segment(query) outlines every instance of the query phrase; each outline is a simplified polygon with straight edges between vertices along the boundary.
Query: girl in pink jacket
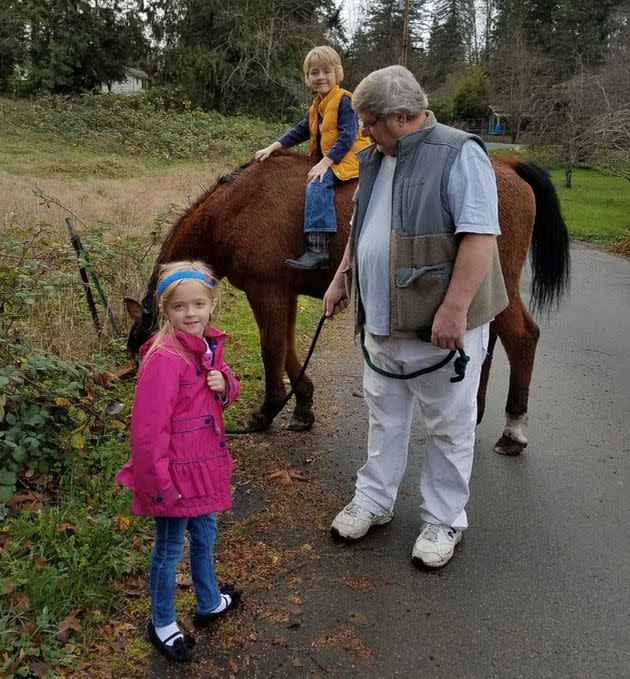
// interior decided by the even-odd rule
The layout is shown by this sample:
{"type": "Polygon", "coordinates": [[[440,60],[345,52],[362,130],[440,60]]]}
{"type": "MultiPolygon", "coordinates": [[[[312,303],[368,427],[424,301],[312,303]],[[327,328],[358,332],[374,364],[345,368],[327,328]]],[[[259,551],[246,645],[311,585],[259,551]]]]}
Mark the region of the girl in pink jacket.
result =
{"type": "Polygon", "coordinates": [[[181,261],[162,265],[157,285],[157,297],[160,315],[160,329],[141,349],[142,358],[131,417],[131,459],[116,476],[118,480],[133,491],[132,513],[155,517],[156,536],[150,564],[149,583],[151,602],[151,619],[148,626],[149,638],[160,652],[179,663],[192,660],[194,639],[181,632],[177,624],[174,604],[177,566],[183,551],[185,530],[189,532],[191,573],[197,601],[196,627],[207,627],[221,614],[234,606],[242,594],[234,586],[218,587],[214,569],[214,551],[217,529],[214,513],[231,507],[230,476],[233,465],[226,443],[222,411],[237,398],[240,386],[223,357],[223,346],[227,336],[209,325],[218,297],[215,277],[202,262],[181,261]]]}

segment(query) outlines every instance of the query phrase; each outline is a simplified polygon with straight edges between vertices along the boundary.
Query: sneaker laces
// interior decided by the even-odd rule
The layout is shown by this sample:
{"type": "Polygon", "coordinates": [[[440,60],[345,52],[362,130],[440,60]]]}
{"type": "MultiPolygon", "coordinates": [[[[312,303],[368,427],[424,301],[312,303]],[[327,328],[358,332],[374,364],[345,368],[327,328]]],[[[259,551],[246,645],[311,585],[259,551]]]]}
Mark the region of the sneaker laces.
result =
{"type": "Polygon", "coordinates": [[[344,513],[354,518],[367,514],[373,517],[372,513],[362,507],[358,504],[354,502],[350,502],[345,508],[344,513]]]}
{"type": "Polygon", "coordinates": [[[448,536],[449,538],[453,538],[453,529],[445,526],[427,523],[424,528],[422,532],[424,538],[431,542],[438,542],[444,537],[448,536]]]}

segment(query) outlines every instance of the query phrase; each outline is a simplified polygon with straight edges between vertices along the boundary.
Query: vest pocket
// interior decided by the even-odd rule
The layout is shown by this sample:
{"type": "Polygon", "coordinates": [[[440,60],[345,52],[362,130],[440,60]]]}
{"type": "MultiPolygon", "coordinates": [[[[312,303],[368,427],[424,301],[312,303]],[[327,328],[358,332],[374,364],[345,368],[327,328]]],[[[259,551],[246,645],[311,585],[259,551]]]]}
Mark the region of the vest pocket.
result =
{"type": "Polygon", "coordinates": [[[392,330],[403,332],[416,332],[423,328],[430,328],[436,312],[443,300],[450,282],[453,267],[451,261],[416,267],[410,266],[396,268],[395,273],[394,306],[395,316],[392,330]]]}

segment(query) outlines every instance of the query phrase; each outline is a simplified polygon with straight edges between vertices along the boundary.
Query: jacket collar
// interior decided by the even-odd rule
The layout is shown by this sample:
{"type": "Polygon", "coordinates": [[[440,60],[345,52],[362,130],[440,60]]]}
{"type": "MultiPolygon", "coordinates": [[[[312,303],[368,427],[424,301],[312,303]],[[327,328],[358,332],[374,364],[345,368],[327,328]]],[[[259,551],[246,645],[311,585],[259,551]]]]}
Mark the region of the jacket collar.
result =
{"type": "Polygon", "coordinates": [[[315,99],[314,104],[319,113],[323,114],[327,107],[329,102],[335,98],[339,93],[341,89],[338,83],[323,97],[319,94],[315,99]]]}
{"type": "MultiPolygon", "coordinates": [[[[176,338],[182,347],[192,355],[200,356],[204,356],[208,348],[208,344],[204,339],[190,333],[180,330],[175,333],[176,338]]],[[[208,338],[213,349],[217,346],[223,344],[228,337],[227,333],[211,326],[205,330],[204,337],[208,338]]],[[[152,337],[141,347],[140,352],[142,356],[147,352],[155,339],[152,337]]],[[[167,348],[173,348],[173,343],[167,335],[164,340],[163,346],[167,348]]]]}
{"type": "Polygon", "coordinates": [[[412,149],[416,147],[418,143],[425,139],[435,127],[437,125],[437,121],[433,112],[427,109],[427,117],[423,126],[420,130],[417,131],[400,138],[397,143],[397,156],[401,155],[405,155],[412,149]]]}

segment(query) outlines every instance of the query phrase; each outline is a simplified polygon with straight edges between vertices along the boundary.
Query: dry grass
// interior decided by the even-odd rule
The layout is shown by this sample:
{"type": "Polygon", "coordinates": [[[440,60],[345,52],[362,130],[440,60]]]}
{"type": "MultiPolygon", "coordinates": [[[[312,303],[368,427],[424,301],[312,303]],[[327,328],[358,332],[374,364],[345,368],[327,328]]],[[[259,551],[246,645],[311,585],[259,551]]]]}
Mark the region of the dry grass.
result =
{"type": "Polygon", "coordinates": [[[622,234],[622,238],[611,248],[612,252],[626,257],[630,257],[630,230],[624,234],[622,234]]]}
{"type": "MultiPolygon", "coordinates": [[[[218,175],[230,169],[224,166],[197,163],[169,169],[157,175],[123,179],[99,178],[73,178],[59,174],[43,178],[13,175],[0,171],[0,234],[13,223],[34,230],[38,224],[50,224],[54,245],[69,243],[64,218],[73,213],[80,221],[78,229],[89,251],[90,238],[86,230],[100,224],[105,245],[118,253],[115,261],[102,261],[98,268],[99,277],[108,297],[119,329],[126,331],[129,325],[122,300],[126,296],[138,298],[143,292],[161,237],[152,248],[147,248],[151,232],[161,223],[161,231],[207,187],[213,184],[218,175]],[[131,240],[145,235],[136,246],[130,245],[131,240]],[[141,266],[137,262],[141,254],[146,254],[141,266]],[[40,197],[42,193],[52,200],[48,203],[40,197]]],[[[49,351],[63,358],[86,359],[105,348],[116,336],[111,325],[107,322],[103,336],[97,337],[87,310],[84,295],[77,274],[73,285],[64,286],[60,292],[49,296],[27,311],[24,335],[34,348],[49,351]]],[[[77,272],[74,256],[71,251],[59,264],[60,270],[77,272]]],[[[99,255],[90,258],[97,264],[99,255]]],[[[101,321],[105,311],[100,308],[101,321]]],[[[51,280],[56,277],[51,269],[51,280]]]]}
{"type": "Polygon", "coordinates": [[[78,216],[86,224],[109,223],[119,235],[134,236],[149,229],[157,217],[173,210],[178,211],[186,208],[205,188],[214,183],[219,174],[229,169],[223,166],[204,164],[197,164],[192,166],[178,167],[159,175],[124,179],[77,179],[60,176],[42,178],[13,175],[0,171],[0,226],[8,221],[11,215],[17,215],[21,223],[28,226],[43,222],[58,226],[65,232],[63,219],[69,214],[57,205],[46,206],[36,194],[38,189],[78,216]]]}

